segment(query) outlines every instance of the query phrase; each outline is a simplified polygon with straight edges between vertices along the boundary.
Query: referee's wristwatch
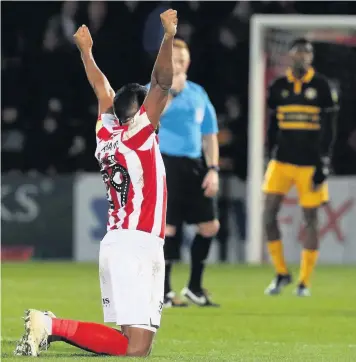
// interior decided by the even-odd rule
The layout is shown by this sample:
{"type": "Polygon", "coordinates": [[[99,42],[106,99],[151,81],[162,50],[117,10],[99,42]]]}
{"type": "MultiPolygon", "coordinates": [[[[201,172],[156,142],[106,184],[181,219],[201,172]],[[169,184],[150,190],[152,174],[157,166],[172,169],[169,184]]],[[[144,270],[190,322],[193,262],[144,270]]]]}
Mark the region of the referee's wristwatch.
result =
{"type": "Polygon", "coordinates": [[[208,170],[215,170],[217,172],[221,171],[220,170],[219,166],[213,165],[212,166],[208,166],[208,170]]]}

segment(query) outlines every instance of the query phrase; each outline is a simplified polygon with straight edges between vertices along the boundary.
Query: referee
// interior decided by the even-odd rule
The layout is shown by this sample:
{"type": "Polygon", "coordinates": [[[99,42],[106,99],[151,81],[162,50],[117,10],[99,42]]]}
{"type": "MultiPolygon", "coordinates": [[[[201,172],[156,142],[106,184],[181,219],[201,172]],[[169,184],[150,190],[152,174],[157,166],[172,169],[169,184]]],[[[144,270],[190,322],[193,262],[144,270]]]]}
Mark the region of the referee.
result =
{"type": "Polygon", "coordinates": [[[200,306],[218,306],[212,303],[202,285],[202,278],[205,266],[204,262],[208,255],[212,239],[217,233],[219,229],[215,199],[219,186],[219,150],[217,136],[218,128],[215,110],[205,90],[200,86],[187,80],[187,72],[190,62],[190,54],[187,44],[182,40],[175,38],[173,48],[173,59],[174,71],[173,82],[166,108],[160,119],[159,143],[167,173],[168,200],[165,243],[164,250],[166,263],[165,272],[165,291],[164,306],[169,307],[180,307],[189,305],[180,300],[176,295],[171,286],[171,280],[172,263],[180,258],[180,249],[181,241],[176,231],[184,223],[197,225],[197,233],[191,247],[191,269],[189,282],[181,293],[183,297],[200,306]],[[205,163],[202,157],[202,148],[205,156],[205,163]]]}

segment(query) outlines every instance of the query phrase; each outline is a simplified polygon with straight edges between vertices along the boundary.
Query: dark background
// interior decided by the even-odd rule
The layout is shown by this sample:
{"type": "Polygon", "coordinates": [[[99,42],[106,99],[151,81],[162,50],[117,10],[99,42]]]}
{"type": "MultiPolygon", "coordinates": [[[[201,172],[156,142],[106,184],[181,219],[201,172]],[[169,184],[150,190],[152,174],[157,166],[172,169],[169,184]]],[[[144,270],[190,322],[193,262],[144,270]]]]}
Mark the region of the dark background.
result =
{"type": "MultiPolygon", "coordinates": [[[[249,24],[252,14],[356,14],[356,6],[351,2],[297,2],[291,1],[231,2],[37,2],[2,2],[1,42],[2,118],[2,245],[8,247],[7,255],[2,247],[3,259],[52,258],[71,258],[73,243],[73,187],[76,172],[98,172],[98,167],[94,158],[97,109],[95,96],[86,78],[79,52],[73,43],[72,35],[81,24],[87,24],[93,36],[95,59],[115,90],[128,82],[147,84],[162,36],[159,14],[170,7],[178,10],[179,19],[178,36],[186,40],[190,47],[192,62],[188,77],[206,89],[217,111],[220,131],[219,135],[222,173],[219,204],[221,229],[218,236],[221,260],[226,260],[229,235],[236,228],[239,251],[238,260],[244,260],[245,220],[245,183],[247,167],[249,45],[249,24]],[[229,186],[232,178],[236,182],[229,186]]],[[[333,164],[335,173],[341,175],[356,174],[356,33],[348,38],[349,46],[334,42],[315,41],[315,67],[335,83],[340,92],[341,106],[333,164]]],[[[267,58],[266,84],[282,71],[284,50],[291,35],[272,28],[266,35],[266,45],[272,39],[274,44],[267,58]]]]}
{"type": "MultiPolygon", "coordinates": [[[[95,97],[87,81],[78,51],[72,41],[72,35],[78,26],[85,22],[93,34],[95,58],[115,89],[127,82],[147,83],[160,39],[159,13],[169,7],[177,9],[179,16],[179,35],[189,43],[192,59],[189,78],[205,87],[217,110],[220,124],[222,167],[236,174],[244,180],[246,176],[247,160],[249,21],[253,13],[350,14],[355,14],[355,5],[350,2],[280,2],[105,2],[2,2],[2,171],[27,171],[34,170],[47,174],[98,170],[93,156],[95,147],[94,128],[97,110],[95,97]]],[[[338,174],[356,173],[356,131],[354,86],[347,89],[349,107],[339,123],[339,134],[334,168],[338,174]]],[[[355,71],[347,65],[339,73],[356,85],[355,71]]],[[[338,52],[325,50],[318,57],[323,61],[338,57],[338,52]]],[[[355,60],[355,47],[349,47],[346,58],[355,60]]],[[[334,67],[330,65],[321,70],[325,73],[334,67]]]]}

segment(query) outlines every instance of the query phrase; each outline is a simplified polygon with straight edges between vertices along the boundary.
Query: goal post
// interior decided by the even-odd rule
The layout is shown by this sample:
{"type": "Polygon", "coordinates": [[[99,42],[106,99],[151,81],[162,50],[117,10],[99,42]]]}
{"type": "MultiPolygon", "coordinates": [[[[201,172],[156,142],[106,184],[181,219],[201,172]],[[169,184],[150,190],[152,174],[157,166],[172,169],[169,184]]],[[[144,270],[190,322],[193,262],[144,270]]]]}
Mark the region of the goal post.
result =
{"type": "MultiPolygon", "coordinates": [[[[289,39],[303,36],[313,41],[316,40],[329,43],[347,43],[347,33],[352,31],[355,38],[356,16],[290,15],[255,15],[251,17],[250,28],[249,86],[249,92],[248,169],[247,202],[247,229],[246,262],[256,264],[263,262],[263,195],[261,189],[264,170],[264,152],[266,105],[265,101],[267,60],[271,55],[282,59],[286,48],[282,46],[281,54],[274,54],[272,48],[268,54],[267,36],[273,30],[277,32],[272,34],[277,43],[281,36],[280,32],[289,39]],[[338,31],[346,33],[345,38],[338,38],[332,31],[338,31]]],[[[281,60],[280,69],[284,66],[281,60]]]]}

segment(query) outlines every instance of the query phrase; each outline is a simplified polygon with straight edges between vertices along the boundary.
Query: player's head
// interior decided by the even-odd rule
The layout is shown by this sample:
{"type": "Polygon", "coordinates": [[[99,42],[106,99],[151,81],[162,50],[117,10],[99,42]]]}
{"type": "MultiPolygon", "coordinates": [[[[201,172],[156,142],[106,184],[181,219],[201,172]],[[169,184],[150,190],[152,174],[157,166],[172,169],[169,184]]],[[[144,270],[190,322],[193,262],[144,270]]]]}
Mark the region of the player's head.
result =
{"type": "Polygon", "coordinates": [[[143,103],[145,98],[147,94],[147,89],[143,86],[137,83],[132,83],[125,85],[118,90],[114,98],[113,106],[115,114],[119,121],[121,125],[125,124],[133,118],[143,103]]]}
{"type": "Polygon", "coordinates": [[[173,42],[173,69],[174,75],[176,75],[182,73],[187,73],[190,63],[190,54],[189,49],[187,43],[183,40],[175,38],[173,42]]]}
{"type": "Polygon", "coordinates": [[[307,69],[312,64],[313,58],[313,46],[311,42],[304,38],[298,38],[291,43],[289,50],[289,54],[291,58],[292,62],[292,67],[295,69],[307,69]]]}

